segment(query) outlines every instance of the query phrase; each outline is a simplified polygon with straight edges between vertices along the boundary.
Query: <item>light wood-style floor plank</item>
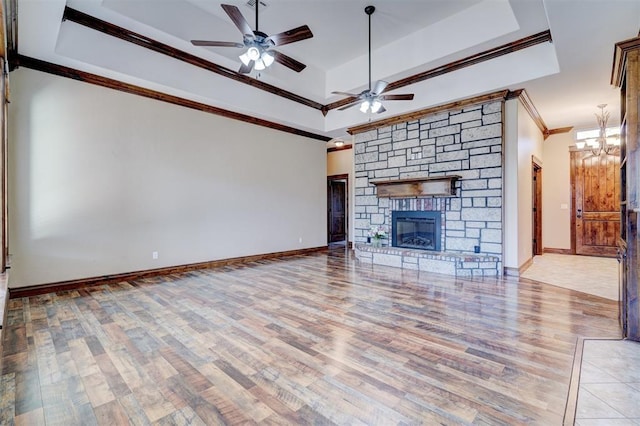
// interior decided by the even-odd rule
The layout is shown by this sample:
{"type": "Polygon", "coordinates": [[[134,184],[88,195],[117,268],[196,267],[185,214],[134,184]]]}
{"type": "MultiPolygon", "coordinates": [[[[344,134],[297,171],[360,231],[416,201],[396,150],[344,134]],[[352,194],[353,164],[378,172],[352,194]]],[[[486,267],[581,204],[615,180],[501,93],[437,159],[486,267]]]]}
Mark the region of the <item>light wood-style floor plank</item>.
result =
{"type": "Polygon", "coordinates": [[[242,424],[346,424],[350,425],[471,424],[513,425],[522,424],[561,425],[563,420],[577,337],[619,337],[617,302],[524,279],[504,278],[466,279],[358,264],[343,249],[271,261],[270,260],[10,300],[2,361],[0,417],[2,424],[84,425],[89,424],[181,425],[242,424]]]}

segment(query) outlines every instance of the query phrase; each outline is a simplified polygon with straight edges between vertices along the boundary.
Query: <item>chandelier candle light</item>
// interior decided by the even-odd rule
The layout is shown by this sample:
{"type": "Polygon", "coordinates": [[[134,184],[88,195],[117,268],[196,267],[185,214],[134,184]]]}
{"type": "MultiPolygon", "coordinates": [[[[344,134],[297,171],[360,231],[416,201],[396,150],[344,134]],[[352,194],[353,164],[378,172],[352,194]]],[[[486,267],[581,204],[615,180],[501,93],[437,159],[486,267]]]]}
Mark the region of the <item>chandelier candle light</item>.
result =
{"type": "Polygon", "coordinates": [[[590,151],[595,156],[600,156],[603,152],[607,155],[613,154],[618,148],[620,144],[619,133],[619,129],[612,127],[607,129],[607,123],[611,114],[604,110],[607,104],[601,104],[596,107],[600,108],[600,113],[595,114],[598,125],[598,129],[589,131],[577,132],[576,148],[581,151],[590,151]]]}

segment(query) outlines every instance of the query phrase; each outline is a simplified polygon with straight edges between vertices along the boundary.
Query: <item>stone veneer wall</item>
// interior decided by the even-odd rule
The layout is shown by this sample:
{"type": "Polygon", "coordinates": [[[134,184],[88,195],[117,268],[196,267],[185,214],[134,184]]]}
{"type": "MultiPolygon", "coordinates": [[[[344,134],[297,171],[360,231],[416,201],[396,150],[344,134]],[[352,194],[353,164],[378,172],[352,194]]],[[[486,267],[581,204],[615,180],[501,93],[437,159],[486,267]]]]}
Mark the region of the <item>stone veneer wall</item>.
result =
{"type": "Polygon", "coordinates": [[[391,210],[425,210],[442,212],[442,252],[494,257],[498,260],[490,269],[479,268],[468,272],[473,275],[502,275],[503,224],[503,101],[493,101],[489,103],[467,107],[461,110],[440,112],[417,120],[380,128],[355,135],[355,243],[364,243],[372,226],[382,225],[391,229],[391,210]],[[457,195],[452,197],[427,197],[423,199],[398,199],[378,198],[372,179],[394,179],[458,174],[462,178],[456,183],[457,195]],[[474,253],[474,246],[480,246],[480,254],[474,253]]]}

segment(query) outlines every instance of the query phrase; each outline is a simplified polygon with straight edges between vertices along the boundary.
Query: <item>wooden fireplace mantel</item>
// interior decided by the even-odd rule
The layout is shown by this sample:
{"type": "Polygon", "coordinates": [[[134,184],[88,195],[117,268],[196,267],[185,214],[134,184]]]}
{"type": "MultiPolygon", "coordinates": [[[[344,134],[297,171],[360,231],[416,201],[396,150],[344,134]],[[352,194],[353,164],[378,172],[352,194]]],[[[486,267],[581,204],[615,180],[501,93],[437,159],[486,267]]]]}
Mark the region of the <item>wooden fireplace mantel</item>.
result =
{"type": "Polygon", "coordinates": [[[377,195],[380,199],[382,197],[395,198],[405,198],[429,196],[456,196],[455,182],[462,177],[455,175],[447,175],[449,176],[425,177],[407,178],[403,179],[385,180],[372,180],[369,182],[377,187],[377,195]]]}

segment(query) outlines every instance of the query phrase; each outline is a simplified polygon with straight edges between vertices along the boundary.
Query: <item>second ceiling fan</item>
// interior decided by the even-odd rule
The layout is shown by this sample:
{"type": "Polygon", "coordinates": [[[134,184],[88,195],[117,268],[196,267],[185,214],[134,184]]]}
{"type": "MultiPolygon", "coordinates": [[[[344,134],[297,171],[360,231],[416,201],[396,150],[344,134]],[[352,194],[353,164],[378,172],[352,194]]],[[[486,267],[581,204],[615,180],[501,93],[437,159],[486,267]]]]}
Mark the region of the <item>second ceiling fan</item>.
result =
{"type": "Polygon", "coordinates": [[[269,66],[275,61],[297,72],[302,71],[307,65],[271,48],[314,37],[309,27],[305,25],[280,33],[269,36],[263,32],[259,31],[258,10],[260,0],[255,0],[255,7],[256,17],[255,30],[252,29],[240,11],[236,6],[225,4],[220,5],[243,35],[243,42],[212,41],[204,40],[190,40],[194,46],[217,47],[230,47],[247,48],[246,52],[240,56],[242,64],[238,72],[246,74],[250,73],[253,69],[262,70],[269,66]]]}
{"type": "Polygon", "coordinates": [[[343,110],[350,108],[359,104],[361,112],[381,113],[387,111],[381,101],[392,100],[412,100],[415,94],[383,94],[389,83],[379,79],[372,88],[371,78],[371,15],[375,12],[375,7],[370,5],[363,9],[369,18],[369,34],[368,63],[369,70],[368,81],[368,89],[365,90],[358,94],[336,91],[331,92],[334,94],[344,95],[356,98],[353,101],[338,109],[343,110]]]}

